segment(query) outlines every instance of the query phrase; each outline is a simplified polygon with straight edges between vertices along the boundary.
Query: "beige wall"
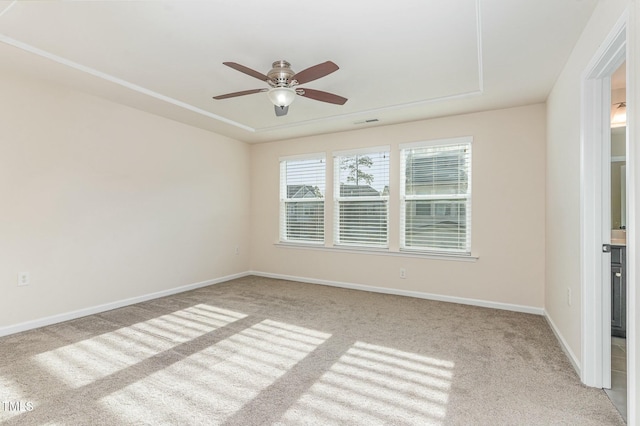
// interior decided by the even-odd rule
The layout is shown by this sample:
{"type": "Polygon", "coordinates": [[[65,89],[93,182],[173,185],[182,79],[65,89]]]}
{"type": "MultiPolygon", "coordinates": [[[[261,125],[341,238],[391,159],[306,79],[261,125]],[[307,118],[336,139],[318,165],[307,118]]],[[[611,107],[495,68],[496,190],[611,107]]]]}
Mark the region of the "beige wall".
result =
{"type": "Polygon", "coordinates": [[[545,305],[547,314],[556,326],[561,337],[565,340],[577,361],[581,363],[581,318],[580,253],[580,125],[582,75],[594,55],[630,2],[622,0],[606,0],[599,3],[559,77],[547,101],[547,183],[546,214],[546,274],[545,305]],[[572,305],[567,304],[567,288],[572,291],[572,305]]]}
{"type": "MultiPolygon", "coordinates": [[[[545,105],[535,105],[313,137],[256,145],[252,147],[252,178],[251,183],[252,205],[252,271],[353,284],[366,285],[539,308],[543,307],[544,293],[545,105]],[[307,153],[324,152],[330,160],[332,151],[382,145],[391,145],[391,180],[390,241],[391,249],[397,251],[399,230],[398,187],[399,183],[398,144],[417,141],[464,136],[473,136],[472,252],[479,259],[475,262],[346,253],[335,250],[304,250],[278,247],[278,221],[279,157],[307,153]],[[399,268],[407,268],[407,279],[399,279],[399,268]]],[[[329,172],[327,184],[331,186],[331,176],[329,172]]]]}
{"type": "Polygon", "coordinates": [[[0,198],[3,204],[0,213],[0,327],[7,326],[244,272],[249,269],[249,145],[51,84],[3,73],[0,77],[0,198]],[[17,273],[30,271],[31,285],[17,287],[17,273]],[[235,255],[235,244],[240,245],[240,255],[235,255]]]}
{"type": "Polygon", "coordinates": [[[621,162],[611,162],[611,230],[618,229],[622,226],[622,203],[623,199],[622,194],[622,169],[627,163],[623,161],[621,162]]]}
{"type": "MultiPolygon", "coordinates": [[[[611,229],[619,229],[622,224],[621,220],[622,216],[621,212],[622,210],[621,177],[621,167],[626,165],[626,161],[611,161],[611,229]]],[[[612,129],[611,136],[611,157],[626,157],[626,130],[623,126],[622,128],[612,129]]]]}

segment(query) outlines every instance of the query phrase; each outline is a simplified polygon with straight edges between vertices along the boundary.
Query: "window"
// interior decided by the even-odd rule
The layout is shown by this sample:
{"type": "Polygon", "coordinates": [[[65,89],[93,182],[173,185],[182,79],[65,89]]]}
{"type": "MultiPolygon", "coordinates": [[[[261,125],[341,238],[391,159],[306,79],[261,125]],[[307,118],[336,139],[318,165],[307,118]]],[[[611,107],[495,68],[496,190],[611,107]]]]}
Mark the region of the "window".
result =
{"type": "Polygon", "coordinates": [[[389,147],[384,147],[358,151],[339,152],[334,154],[334,244],[343,245],[377,247],[388,247],[388,210],[389,188],[389,147]]]}
{"type": "Polygon", "coordinates": [[[424,143],[401,145],[401,248],[428,251],[453,253],[470,255],[471,213],[471,138],[467,137],[424,143]]]}
{"type": "Polygon", "coordinates": [[[287,242],[287,241],[319,243],[324,242],[324,213],[325,173],[326,163],[324,154],[298,159],[285,159],[280,161],[280,241],[287,242]]]}

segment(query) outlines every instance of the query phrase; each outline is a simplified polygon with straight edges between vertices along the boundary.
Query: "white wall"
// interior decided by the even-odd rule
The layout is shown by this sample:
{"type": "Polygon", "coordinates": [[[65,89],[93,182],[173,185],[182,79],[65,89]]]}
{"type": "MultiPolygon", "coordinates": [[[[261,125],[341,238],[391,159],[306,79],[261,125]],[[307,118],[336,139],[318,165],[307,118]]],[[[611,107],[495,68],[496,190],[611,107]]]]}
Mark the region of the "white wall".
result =
{"type": "MultiPolygon", "coordinates": [[[[256,145],[252,147],[252,178],[251,183],[252,205],[252,270],[257,272],[352,284],[357,284],[445,296],[490,301],[542,310],[544,301],[544,275],[545,105],[537,105],[479,113],[256,145]],[[398,144],[417,141],[464,136],[473,136],[472,253],[480,258],[475,262],[346,253],[335,250],[304,250],[279,247],[273,244],[278,241],[279,156],[323,152],[331,159],[332,151],[370,146],[391,145],[391,174],[390,247],[397,252],[399,229],[398,190],[399,185],[398,144]],[[407,279],[399,279],[400,267],[407,269],[407,279]]],[[[331,185],[331,175],[326,184],[331,185]]]]}
{"type": "Polygon", "coordinates": [[[628,206],[632,214],[628,218],[628,270],[632,279],[628,280],[629,293],[628,306],[635,306],[635,315],[631,314],[627,327],[628,349],[628,424],[636,424],[639,420],[640,393],[636,390],[640,379],[640,366],[637,359],[640,349],[640,318],[637,312],[640,305],[640,294],[637,281],[640,258],[640,233],[637,229],[640,210],[640,155],[637,148],[640,143],[637,126],[640,121],[640,93],[638,88],[637,71],[640,67],[640,13],[637,2],[632,0],[601,0],[584,30],[547,100],[547,138],[546,265],[545,308],[548,316],[557,327],[557,331],[568,346],[580,368],[582,363],[580,253],[580,168],[581,88],[583,72],[617,22],[626,11],[630,14],[627,29],[627,72],[633,82],[629,89],[628,106],[628,127],[630,142],[630,155],[636,159],[634,163],[627,163],[637,192],[628,194],[628,206]],[[573,305],[568,307],[566,296],[567,288],[571,288],[573,295],[573,305]]]}
{"type": "Polygon", "coordinates": [[[0,198],[0,328],[55,315],[245,272],[249,269],[249,145],[49,83],[2,73],[0,80],[0,198]],[[31,284],[25,287],[17,287],[17,274],[22,271],[30,272],[31,284]],[[235,255],[235,244],[240,245],[240,255],[235,255]]]}
{"type": "Polygon", "coordinates": [[[546,257],[546,272],[545,309],[572,352],[579,366],[581,362],[581,315],[580,254],[580,171],[581,92],[582,75],[597,50],[630,2],[622,0],[606,0],[599,3],[566,64],[547,101],[547,140],[546,257]],[[572,291],[572,305],[567,305],[567,287],[572,291]]]}

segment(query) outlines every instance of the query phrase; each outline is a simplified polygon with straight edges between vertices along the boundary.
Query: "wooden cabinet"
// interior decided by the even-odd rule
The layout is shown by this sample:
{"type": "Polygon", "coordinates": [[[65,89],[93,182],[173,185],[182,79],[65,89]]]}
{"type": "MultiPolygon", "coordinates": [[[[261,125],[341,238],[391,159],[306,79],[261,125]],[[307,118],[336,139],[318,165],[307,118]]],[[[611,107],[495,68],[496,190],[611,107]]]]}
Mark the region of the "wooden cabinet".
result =
{"type": "Polygon", "coordinates": [[[611,329],[611,336],[626,338],[626,247],[622,246],[612,246],[611,253],[611,302],[612,306],[611,329]]]}

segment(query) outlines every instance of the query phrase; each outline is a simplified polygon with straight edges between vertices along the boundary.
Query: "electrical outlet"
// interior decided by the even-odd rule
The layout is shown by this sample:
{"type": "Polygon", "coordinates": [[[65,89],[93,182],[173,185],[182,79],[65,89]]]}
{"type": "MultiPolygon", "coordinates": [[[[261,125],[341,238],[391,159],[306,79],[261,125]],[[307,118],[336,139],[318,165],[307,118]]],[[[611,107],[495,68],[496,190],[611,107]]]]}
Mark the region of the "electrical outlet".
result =
{"type": "Polygon", "coordinates": [[[406,279],[406,269],[404,268],[400,268],[400,278],[402,279],[406,279]]]}
{"type": "Polygon", "coordinates": [[[235,254],[236,256],[239,255],[239,246],[236,246],[235,249],[235,254]]]}
{"type": "Polygon", "coordinates": [[[571,306],[572,304],[572,292],[570,287],[568,287],[567,290],[567,302],[568,306],[571,306]]]}
{"type": "Polygon", "coordinates": [[[17,285],[20,286],[25,286],[29,285],[30,279],[29,272],[21,272],[19,273],[18,274],[18,281],[17,285]]]}

